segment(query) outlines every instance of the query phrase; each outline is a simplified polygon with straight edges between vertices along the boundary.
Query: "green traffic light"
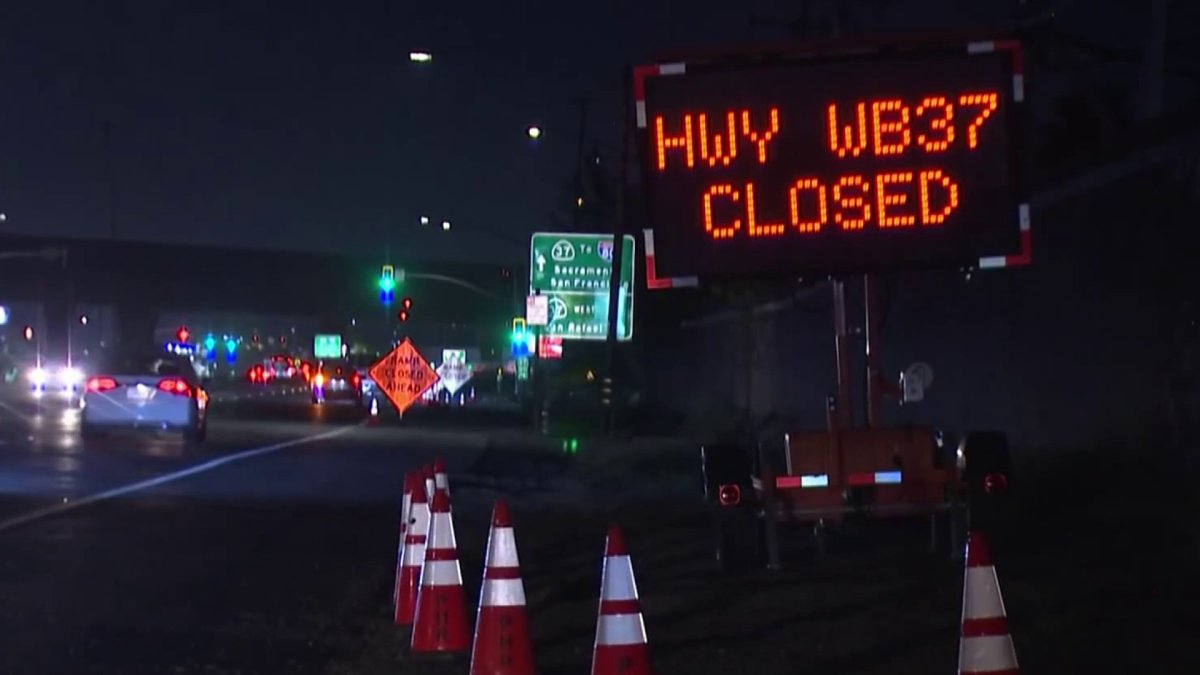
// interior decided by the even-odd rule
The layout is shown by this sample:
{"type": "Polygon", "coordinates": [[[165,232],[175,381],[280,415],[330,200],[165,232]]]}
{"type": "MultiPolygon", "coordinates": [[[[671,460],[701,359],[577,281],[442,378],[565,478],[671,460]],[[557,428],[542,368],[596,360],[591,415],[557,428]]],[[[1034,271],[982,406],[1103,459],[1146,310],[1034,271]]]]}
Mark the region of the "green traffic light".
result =
{"type": "Polygon", "coordinates": [[[386,292],[393,291],[395,288],[395,282],[394,278],[388,277],[381,277],[379,281],[379,286],[380,290],[386,292]]]}
{"type": "Polygon", "coordinates": [[[237,343],[234,339],[230,339],[226,341],[225,346],[227,352],[234,352],[237,347],[237,343]]]}
{"type": "Polygon", "coordinates": [[[216,339],[210,335],[206,337],[204,344],[206,350],[211,351],[215,349],[216,345],[216,339]]]}

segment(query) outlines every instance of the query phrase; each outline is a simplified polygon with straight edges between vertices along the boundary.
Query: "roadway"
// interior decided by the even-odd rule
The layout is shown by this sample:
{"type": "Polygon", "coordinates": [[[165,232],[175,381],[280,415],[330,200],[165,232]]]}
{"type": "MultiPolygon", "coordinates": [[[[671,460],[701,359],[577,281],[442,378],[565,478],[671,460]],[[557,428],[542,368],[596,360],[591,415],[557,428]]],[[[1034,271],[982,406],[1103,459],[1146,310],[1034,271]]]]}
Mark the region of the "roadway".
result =
{"type": "MultiPolygon", "coordinates": [[[[449,466],[467,597],[477,594],[490,503],[502,493],[512,501],[542,674],[587,672],[593,635],[604,526],[613,519],[626,524],[656,663],[662,673],[871,673],[954,672],[961,577],[953,561],[925,553],[922,528],[895,530],[870,551],[848,543],[828,561],[814,561],[802,546],[789,551],[799,562],[778,573],[753,570],[725,576],[715,573],[704,514],[686,495],[693,484],[657,496],[639,491],[635,475],[652,469],[633,464],[618,485],[586,480],[573,464],[551,463],[551,480],[531,482],[485,456],[515,457],[535,446],[503,415],[371,419],[348,407],[312,408],[300,394],[276,390],[217,397],[207,443],[189,446],[169,437],[116,435],[82,443],[73,414],[56,405],[34,406],[13,390],[0,395],[0,671],[7,674],[142,673],[288,673],[343,674],[466,672],[463,664],[416,663],[403,656],[403,638],[389,623],[389,598],[395,551],[396,513],[404,472],[441,455],[449,466]]],[[[1004,557],[1001,578],[1022,661],[1030,672],[1140,672],[1153,656],[1160,672],[1196,672],[1195,640],[1184,627],[1199,586],[1168,539],[1169,527],[1139,524],[1146,555],[1134,555],[1131,542],[1111,547],[1113,529],[1050,519],[1004,557]]]]}

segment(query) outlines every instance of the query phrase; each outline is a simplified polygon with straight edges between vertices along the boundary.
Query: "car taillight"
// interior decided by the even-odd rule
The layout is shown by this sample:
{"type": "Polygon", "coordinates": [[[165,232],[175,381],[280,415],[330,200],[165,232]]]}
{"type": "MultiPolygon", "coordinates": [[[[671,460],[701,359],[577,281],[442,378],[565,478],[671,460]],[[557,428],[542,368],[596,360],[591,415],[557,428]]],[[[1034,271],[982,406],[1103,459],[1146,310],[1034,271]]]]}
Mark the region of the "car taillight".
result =
{"type": "Polygon", "coordinates": [[[178,378],[168,378],[160,381],[156,387],[161,391],[176,395],[191,396],[192,390],[190,386],[185,380],[178,378]]]}
{"type": "Polygon", "coordinates": [[[985,476],[983,482],[984,490],[986,494],[1000,494],[1006,492],[1007,488],[1007,478],[1005,474],[1001,473],[992,473],[985,476]]]}
{"type": "Polygon", "coordinates": [[[735,484],[727,484],[719,486],[718,493],[718,501],[723,506],[737,506],[741,500],[741,491],[739,486],[735,484]]]}
{"type": "Polygon", "coordinates": [[[113,390],[118,386],[117,382],[112,377],[92,377],[87,380],[86,385],[86,390],[94,392],[101,392],[113,390]]]}
{"type": "Polygon", "coordinates": [[[319,373],[314,376],[313,381],[314,385],[318,388],[323,387],[325,380],[324,376],[319,373]]]}
{"type": "Polygon", "coordinates": [[[360,385],[361,379],[358,373],[354,373],[351,377],[351,382],[354,387],[358,387],[360,385]]]}

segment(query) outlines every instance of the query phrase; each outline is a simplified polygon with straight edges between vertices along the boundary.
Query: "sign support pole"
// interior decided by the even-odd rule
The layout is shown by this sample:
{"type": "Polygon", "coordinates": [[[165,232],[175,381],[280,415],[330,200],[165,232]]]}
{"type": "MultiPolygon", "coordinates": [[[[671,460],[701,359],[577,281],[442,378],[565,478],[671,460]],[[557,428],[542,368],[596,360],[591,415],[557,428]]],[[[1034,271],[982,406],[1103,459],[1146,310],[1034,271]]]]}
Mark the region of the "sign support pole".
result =
{"type": "Polygon", "coordinates": [[[879,426],[879,418],[883,395],[880,369],[879,344],[879,315],[877,279],[873,274],[864,274],[863,279],[864,289],[866,349],[867,395],[866,423],[868,428],[875,428],[879,426]]]}
{"type": "MultiPolygon", "coordinates": [[[[618,190],[613,228],[613,257],[611,267],[606,342],[605,372],[601,388],[607,395],[603,397],[604,430],[608,436],[614,432],[616,420],[613,384],[616,356],[619,304],[622,296],[621,277],[624,262],[625,196],[627,189],[629,150],[631,142],[630,107],[631,69],[626,67],[623,74],[622,126],[618,190]]],[[[631,278],[631,294],[635,279],[631,278]]]]}
{"type": "Polygon", "coordinates": [[[831,418],[837,430],[850,429],[853,425],[852,402],[850,337],[847,324],[846,311],[845,284],[844,280],[835,278],[832,282],[837,373],[836,411],[831,418]]]}

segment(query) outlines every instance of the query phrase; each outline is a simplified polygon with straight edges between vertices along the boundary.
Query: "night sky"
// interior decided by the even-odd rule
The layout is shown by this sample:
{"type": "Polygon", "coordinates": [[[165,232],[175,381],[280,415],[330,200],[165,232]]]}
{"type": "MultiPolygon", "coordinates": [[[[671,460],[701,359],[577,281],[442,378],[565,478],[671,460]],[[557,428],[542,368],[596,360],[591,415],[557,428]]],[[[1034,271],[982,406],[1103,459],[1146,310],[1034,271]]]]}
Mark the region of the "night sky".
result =
{"type": "MultiPolygon", "coordinates": [[[[520,246],[470,231],[474,226],[497,230],[519,240],[548,223],[548,213],[571,177],[577,130],[576,96],[594,99],[587,135],[611,155],[617,139],[621,67],[670,48],[779,38],[796,1],[719,2],[715,0],[491,3],[479,2],[80,2],[11,2],[0,25],[0,208],[7,216],[3,232],[107,237],[109,222],[103,128],[109,124],[119,234],[128,238],[353,252],[373,249],[384,237],[393,253],[412,256],[524,257],[520,246]],[[450,235],[416,232],[421,214],[456,224],[450,235]],[[429,49],[436,59],[425,67],[408,63],[412,49],[429,49]],[[532,148],[523,130],[535,122],[547,131],[540,144],[532,148]]],[[[865,30],[986,26],[1008,13],[1009,2],[980,3],[928,0],[869,4],[861,25],[865,30]]],[[[1090,16],[1081,26],[1094,37],[1113,38],[1128,17],[1120,11],[1099,11],[1093,3],[1068,3],[1062,20],[1090,16]]]]}

